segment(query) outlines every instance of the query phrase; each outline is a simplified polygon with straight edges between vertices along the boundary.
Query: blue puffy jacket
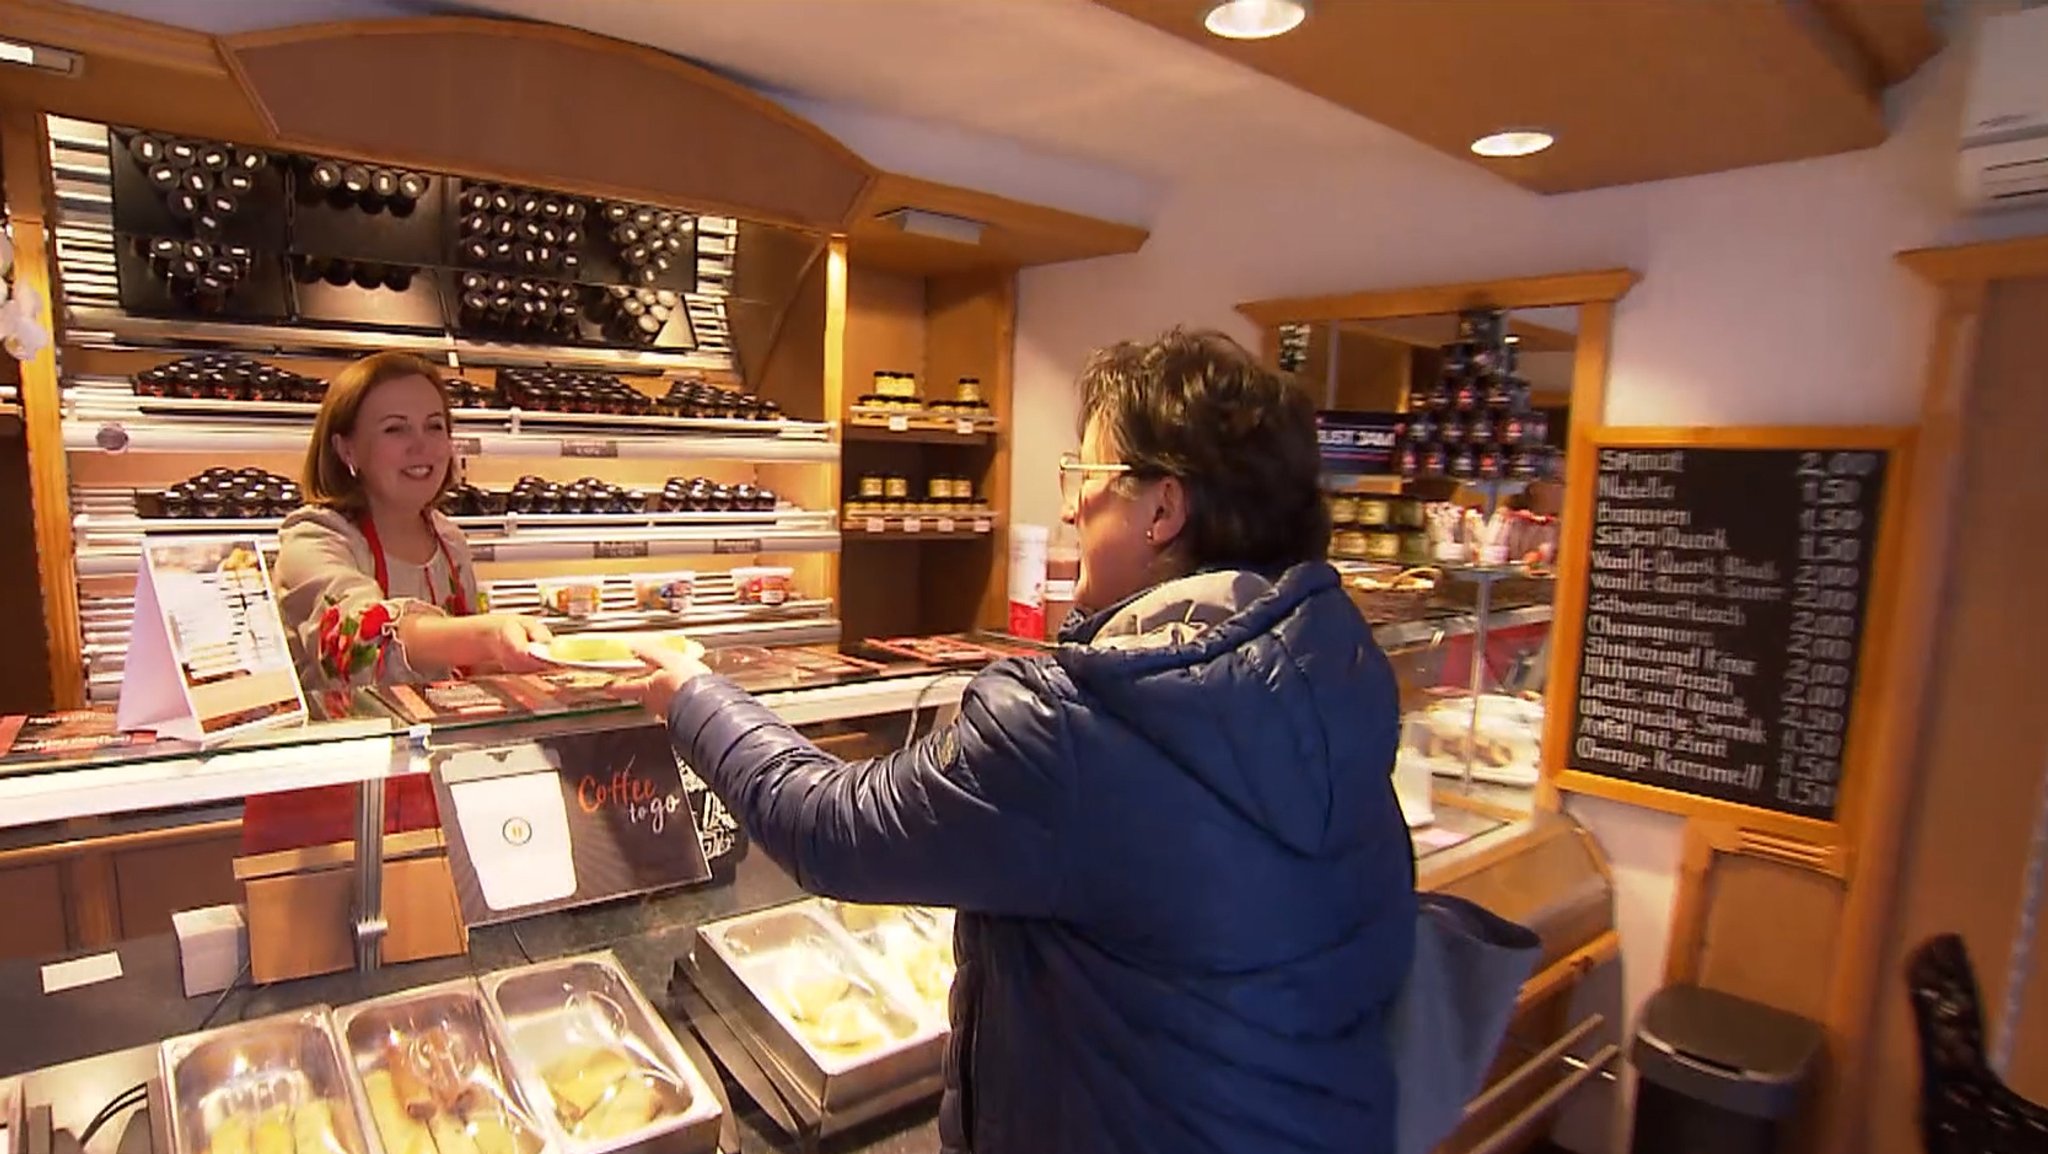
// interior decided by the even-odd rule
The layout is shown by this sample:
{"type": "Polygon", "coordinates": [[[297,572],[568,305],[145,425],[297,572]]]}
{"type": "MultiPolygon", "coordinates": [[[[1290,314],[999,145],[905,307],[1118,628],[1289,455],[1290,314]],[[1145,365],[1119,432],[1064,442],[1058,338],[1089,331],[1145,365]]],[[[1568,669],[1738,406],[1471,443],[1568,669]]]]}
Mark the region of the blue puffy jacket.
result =
{"type": "Polygon", "coordinates": [[[1249,572],[1210,572],[1160,586],[1079,626],[1052,656],[993,664],[968,685],[956,721],[895,754],[851,764],[823,753],[727,682],[704,677],[676,697],[669,722],[679,750],[725,799],[757,844],[812,893],[858,902],[938,904],[959,909],[953,1033],[941,1130],[948,1149],[987,1154],[1310,1151],[1379,1154],[1393,1150],[1395,1087],[1385,1020],[1411,959],[1415,910],[1412,849],[1389,778],[1397,744],[1397,691],[1390,667],[1330,566],[1312,562],[1271,581],[1249,572]]]}

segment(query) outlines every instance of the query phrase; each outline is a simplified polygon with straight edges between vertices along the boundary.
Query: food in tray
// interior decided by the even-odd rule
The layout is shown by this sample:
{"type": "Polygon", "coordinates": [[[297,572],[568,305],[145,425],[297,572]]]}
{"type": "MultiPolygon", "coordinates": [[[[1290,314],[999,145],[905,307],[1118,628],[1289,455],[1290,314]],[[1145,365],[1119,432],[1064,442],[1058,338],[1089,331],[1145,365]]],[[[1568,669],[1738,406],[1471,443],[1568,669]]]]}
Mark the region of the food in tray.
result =
{"type": "Polygon", "coordinates": [[[1357,589],[1368,592],[1424,591],[1434,589],[1441,572],[1432,568],[1410,568],[1391,574],[1361,573],[1348,578],[1348,583],[1357,589]]]}
{"type": "Polygon", "coordinates": [[[1506,695],[1488,694],[1477,697],[1478,723],[1473,725],[1474,698],[1460,698],[1437,703],[1407,718],[1405,744],[1424,757],[1462,765],[1469,758],[1476,766],[1494,768],[1536,764],[1544,712],[1540,703],[1506,695]]]}
{"type": "Polygon", "coordinates": [[[662,1115],[680,1113],[686,1105],[674,1084],[663,1075],[649,1069],[623,1049],[605,1045],[594,1045],[568,1050],[542,1069],[541,1075],[556,1108],[557,1117],[571,1136],[586,1142],[604,1142],[624,1137],[645,1128],[662,1115]]]}
{"type": "Polygon", "coordinates": [[[866,948],[899,976],[930,1006],[941,1011],[946,1007],[955,971],[951,913],[918,907],[878,906],[843,903],[826,903],[833,916],[866,948]]]}
{"type": "Polygon", "coordinates": [[[467,1040],[465,1032],[441,1023],[412,1032],[392,1030],[383,1041],[374,1067],[363,1074],[362,1084],[373,1122],[387,1154],[526,1154],[540,1144],[531,1128],[514,1118],[506,1099],[482,1053],[467,1040]]]}
{"type": "Polygon", "coordinates": [[[759,996],[786,1019],[796,1034],[814,1049],[850,1055],[876,1049],[909,1035],[916,1026],[871,986],[866,976],[858,972],[842,949],[826,941],[816,923],[803,918],[797,935],[752,963],[750,982],[759,996]]]}
{"type": "Polygon", "coordinates": [[[246,1107],[229,1111],[208,1129],[205,1154],[344,1154],[348,1150],[336,1128],[336,1104],[326,1099],[313,1099],[294,1106],[274,1105],[262,1108],[246,1107]]]}

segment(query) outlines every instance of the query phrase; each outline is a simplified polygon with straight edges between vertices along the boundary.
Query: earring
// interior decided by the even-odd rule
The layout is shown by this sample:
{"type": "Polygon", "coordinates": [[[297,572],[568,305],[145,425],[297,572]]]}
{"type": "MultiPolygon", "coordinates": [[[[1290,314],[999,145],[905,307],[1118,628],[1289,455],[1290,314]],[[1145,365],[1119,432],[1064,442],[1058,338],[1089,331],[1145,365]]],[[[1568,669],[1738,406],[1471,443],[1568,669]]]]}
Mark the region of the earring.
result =
{"type": "Polygon", "coordinates": [[[358,473],[357,467],[351,462],[344,462],[347,469],[351,477],[356,477],[358,473]]]}
{"type": "Polygon", "coordinates": [[[1149,527],[1145,532],[1145,540],[1149,543],[1153,543],[1155,540],[1155,530],[1149,527]]]}

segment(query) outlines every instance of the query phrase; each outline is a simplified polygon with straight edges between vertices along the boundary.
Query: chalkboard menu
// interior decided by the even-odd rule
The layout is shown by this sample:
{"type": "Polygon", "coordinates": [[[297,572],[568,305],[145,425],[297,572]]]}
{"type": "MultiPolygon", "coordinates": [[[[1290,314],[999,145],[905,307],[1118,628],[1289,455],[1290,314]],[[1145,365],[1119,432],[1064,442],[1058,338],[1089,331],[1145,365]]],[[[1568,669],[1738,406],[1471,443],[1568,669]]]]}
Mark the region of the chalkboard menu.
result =
{"type": "Polygon", "coordinates": [[[1566,764],[1574,770],[1819,820],[1835,819],[1890,455],[1883,449],[1604,447],[1599,448],[1585,604],[1566,764]]]}

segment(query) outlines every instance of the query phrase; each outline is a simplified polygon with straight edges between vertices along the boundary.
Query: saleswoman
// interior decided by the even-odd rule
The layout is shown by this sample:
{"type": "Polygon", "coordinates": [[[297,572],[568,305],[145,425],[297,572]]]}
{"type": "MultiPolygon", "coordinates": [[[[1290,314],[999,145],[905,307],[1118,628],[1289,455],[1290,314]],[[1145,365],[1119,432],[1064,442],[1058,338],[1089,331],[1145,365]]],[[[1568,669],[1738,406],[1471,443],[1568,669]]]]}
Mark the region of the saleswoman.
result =
{"type": "MultiPolygon", "coordinates": [[[[452,484],[451,417],[444,384],[434,365],[412,354],[387,352],[364,357],[335,376],[326,391],[306,454],[302,484],[310,503],[287,517],[274,574],[281,610],[302,683],[309,690],[438,678],[470,672],[526,672],[544,667],[528,653],[532,643],[550,638],[540,621],[511,614],[479,614],[476,580],[464,534],[433,506],[452,484]]],[[[353,788],[252,797],[245,809],[244,844],[249,853],[305,845],[349,834],[353,788]]],[[[435,822],[432,794],[422,779],[393,781],[386,829],[418,828],[435,822]]]]}

